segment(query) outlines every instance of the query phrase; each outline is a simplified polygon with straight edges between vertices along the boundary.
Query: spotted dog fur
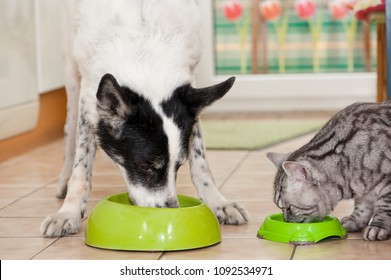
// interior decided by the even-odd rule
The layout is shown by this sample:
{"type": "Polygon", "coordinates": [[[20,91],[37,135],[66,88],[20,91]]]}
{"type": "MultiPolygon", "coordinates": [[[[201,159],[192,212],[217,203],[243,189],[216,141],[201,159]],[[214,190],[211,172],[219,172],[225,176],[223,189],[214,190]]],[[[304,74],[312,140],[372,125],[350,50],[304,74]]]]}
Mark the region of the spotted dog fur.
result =
{"type": "Polygon", "coordinates": [[[196,186],[199,197],[209,205],[213,210],[220,223],[225,224],[240,224],[247,221],[247,214],[246,210],[236,203],[227,201],[221,194],[218,189],[214,180],[207,161],[206,158],[205,148],[203,142],[202,132],[199,120],[194,126],[190,145],[191,145],[189,160],[192,179],[194,185],[196,186]]]}
{"type": "Polygon", "coordinates": [[[64,23],[65,75],[68,104],[68,111],[65,129],[65,160],[59,179],[57,197],[64,198],[64,203],[57,213],[48,216],[41,225],[41,235],[48,237],[63,236],[76,233],[84,216],[91,187],[92,166],[97,146],[118,166],[126,183],[130,199],[137,205],[152,207],[178,207],[176,188],[176,175],[179,168],[189,159],[192,179],[200,198],[211,207],[221,223],[230,224],[242,224],[248,221],[247,211],[235,203],[227,201],[220,193],[213,179],[206,157],[199,117],[202,110],[225,95],[233,85],[235,79],[231,78],[219,84],[205,88],[193,88],[194,72],[200,57],[201,44],[199,32],[200,19],[196,0],[147,0],[139,1],[117,0],[83,0],[75,1],[63,0],[64,23]]]}

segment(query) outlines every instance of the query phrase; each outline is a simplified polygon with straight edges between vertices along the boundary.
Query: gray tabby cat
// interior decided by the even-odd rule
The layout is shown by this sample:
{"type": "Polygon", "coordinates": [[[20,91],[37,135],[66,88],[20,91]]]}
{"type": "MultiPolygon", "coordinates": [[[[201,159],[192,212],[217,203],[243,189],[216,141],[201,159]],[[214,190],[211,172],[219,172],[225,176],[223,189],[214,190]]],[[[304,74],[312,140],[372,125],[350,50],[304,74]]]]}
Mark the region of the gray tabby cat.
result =
{"type": "Polygon", "coordinates": [[[354,232],[363,230],[363,239],[368,240],[385,240],[390,237],[391,229],[391,103],[356,103],[346,108],[330,119],[311,141],[299,149],[287,155],[268,152],[267,156],[278,169],[274,184],[274,201],[278,207],[282,209],[286,221],[293,222],[307,222],[321,219],[330,213],[340,200],[354,198],[355,206],[351,215],[340,220],[347,232],[354,232]]]}

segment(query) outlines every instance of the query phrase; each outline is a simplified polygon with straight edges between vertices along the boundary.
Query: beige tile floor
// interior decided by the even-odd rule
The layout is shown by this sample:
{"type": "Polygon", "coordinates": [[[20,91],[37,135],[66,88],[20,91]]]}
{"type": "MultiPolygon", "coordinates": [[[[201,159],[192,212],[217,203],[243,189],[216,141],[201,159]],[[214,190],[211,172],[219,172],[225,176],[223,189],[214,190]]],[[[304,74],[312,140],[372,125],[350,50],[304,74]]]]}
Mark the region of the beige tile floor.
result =
{"type": "MultiPolygon", "coordinates": [[[[32,259],[123,259],[154,260],[191,259],[216,260],[233,259],[244,260],[257,259],[278,260],[301,259],[391,259],[391,241],[375,242],[362,241],[360,234],[350,234],[346,240],[326,240],[315,245],[299,246],[277,243],[256,238],[257,231],[266,216],[279,211],[272,201],[272,184],[275,170],[265,157],[266,152],[271,151],[290,152],[308,141],[312,135],[308,135],[279,144],[264,150],[254,151],[208,151],[208,158],[217,183],[221,191],[228,199],[237,201],[249,210],[251,220],[247,225],[235,226],[221,225],[222,240],[219,244],[206,248],[174,252],[127,252],[97,249],[84,245],[84,223],[79,233],[69,237],[51,239],[41,237],[39,233],[40,224],[47,214],[55,212],[60,206],[62,202],[54,198],[56,179],[62,164],[63,152],[63,144],[61,140],[0,164],[0,259],[15,259],[19,260],[32,259]]],[[[93,188],[89,201],[89,211],[102,198],[107,195],[125,191],[124,184],[116,168],[103,156],[98,152],[94,167],[93,188]]],[[[195,192],[190,179],[189,169],[186,164],[180,170],[177,183],[178,193],[195,196],[195,192]]],[[[352,204],[350,200],[339,205],[333,214],[339,217],[349,214],[352,204]]]]}

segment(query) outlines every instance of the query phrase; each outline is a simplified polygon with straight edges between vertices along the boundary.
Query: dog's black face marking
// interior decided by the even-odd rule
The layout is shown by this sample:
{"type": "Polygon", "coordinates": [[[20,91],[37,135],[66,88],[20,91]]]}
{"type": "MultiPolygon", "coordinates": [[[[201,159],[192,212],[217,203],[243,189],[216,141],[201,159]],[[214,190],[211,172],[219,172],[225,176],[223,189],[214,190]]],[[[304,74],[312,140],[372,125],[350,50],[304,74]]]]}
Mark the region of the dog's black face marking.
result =
{"type": "MultiPolygon", "coordinates": [[[[161,103],[163,110],[167,117],[172,118],[174,122],[178,127],[180,131],[180,141],[183,155],[187,160],[189,153],[189,143],[192,132],[193,127],[196,122],[197,116],[194,111],[190,110],[184,99],[183,100],[182,95],[188,93],[191,88],[190,85],[186,85],[180,87],[176,89],[170,98],[161,103]]],[[[179,163],[175,163],[178,165],[176,169],[179,169],[180,165],[179,163]]]]}
{"type": "MultiPolygon", "coordinates": [[[[149,101],[127,88],[123,87],[119,88],[115,86],[115,94],[111,88],[111,94],[102,91],[105,87],[100,87],[101,91],[97,94],[98,98],[98,110],[100,114],[100,118],[97,128],[97,134],[101,148],[108,154],[110,158],[125,169],[128,180],[134,184],[141,185],[150,189],[157,189],[165,187],[167,183],[167,175],[169,163],[168,139],[163,127],[163,120],[155,111],[149,101]]],[[[109,88],[114,85],[108,85],[109,88]]]]}
{"type": "MultiPolygon", "coordinates": [[[[112,75],[106,74],[102,78],[98,88],[97,97],[97,110],[99,117],[96,129],[97,140],[101,147],[110,158],[119,165],[121,170],[127,181],[130,195],[137,205],[157,207],[178,207],[175,187],[176,174],[179,167],[188,159],[190,139],[193,133],[193,128],[202,109],[223,96],[232,86],[234,78],[214,86],[201,89],[194,89],[188,84],[179,87],[166,99],[159,104],[153,104],[147,99],[126,87],[121,87],[112,75]]],[[[202,145],[195,150],[199,157],[204,157],[202,145]]],[[[201,132],[194,132],[196,137],[201,137],[201,132]]]]}

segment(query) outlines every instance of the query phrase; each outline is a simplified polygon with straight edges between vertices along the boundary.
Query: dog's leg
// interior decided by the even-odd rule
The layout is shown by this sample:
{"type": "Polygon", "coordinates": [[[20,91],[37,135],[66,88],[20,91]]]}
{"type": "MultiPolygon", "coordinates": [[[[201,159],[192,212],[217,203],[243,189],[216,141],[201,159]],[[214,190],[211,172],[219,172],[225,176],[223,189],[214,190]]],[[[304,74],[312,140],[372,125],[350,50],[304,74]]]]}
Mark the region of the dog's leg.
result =
{"type": "Polygon", "coordinates": [[[76,233],[80,227],[80,223],[86,209],[88,195],[91,188],[91,178],[92,166],[96,150],[96,143],[93,129],[87,118],[85,109],[82,101],[79,115],[76,142],[76,150],[73,168],[72,175],[68,183],[68,190],[62,207],[56,214],[48,216],[41,225],[41,232],[43,236],[50,237],[63,236],[76,233]]]}
{"type": "Polygon", "coordinates": [[[65,84],[67,96],[67,112],[66,123],[64,129],[64,140],[65,144],[64,161],[62,169],[59,178],[56,196],[58,198],[65,198],[67,191],[67,185],[72,173],[72,166],[74,161],[76,140],[76,132],[78,113],[78,105],[80,86],[80,82],[76,63],[72,58],[70,52],[66,51],[64,53],[64,60],[65,84]]]}
{"type": "Polygon", "coordinates": [[[219,191],[213,178],[206,158],[205,148],[203,142],[203,138],[199,119],[193,128],[192,137],[190,141],[189,158],[191,174],[193,182],[197,189],[198,194],[201,199],[210,206],[221,224],[242,224],[248,222],[248,215],[247,211],[235,202],[231,202],[226,200],[219,191]]]}
{"type": "Polygon", "coordinates": [[[63,35],[62,50],[64,65],[64,78],[67,97],[67,112],[66,123],[64,129],[64,140],[65,146],[63,167],[59,177],[56,197],[60,198],[64,198],[67,192],[67,184],[71,176],[75,153],[76,135],[76,131],[78,115],[78,107],[80,88],[80,76],[79,76],[77,64],[73,56],[73,46],[75,34],[75,29],[72,18],[73,18],[75,13],[74,8],[74,4],[70,1],[61,1],[61,6],[60,10],[61,14],[62,29],[63,35]]]}

